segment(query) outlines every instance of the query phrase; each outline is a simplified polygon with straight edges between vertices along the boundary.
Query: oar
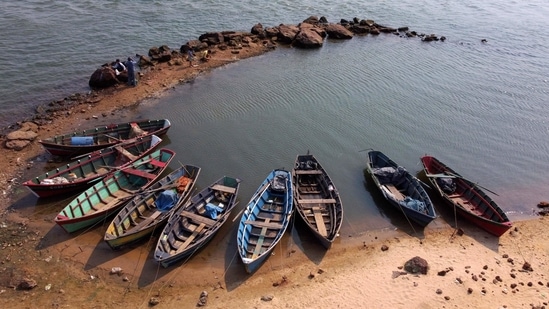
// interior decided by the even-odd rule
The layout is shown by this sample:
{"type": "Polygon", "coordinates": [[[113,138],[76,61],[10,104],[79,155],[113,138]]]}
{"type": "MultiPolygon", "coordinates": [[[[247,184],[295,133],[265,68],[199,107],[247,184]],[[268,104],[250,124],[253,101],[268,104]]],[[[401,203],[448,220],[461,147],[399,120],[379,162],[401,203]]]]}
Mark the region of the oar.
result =
{"type": "Polygon", "coordinates": [[[101,165],[98,167],[103,167],[105,168],[119,170],[123,170],[128,168],[140,166],[144,164],[150,163],[152,160],[153,159],[150,159],[134,164],[127,165],[122,167],[116,166],[101,165]]]}
{"type": "Polygon", "coordinates": [[[436,178],[462,178],[460,179],[466,180],[470,182],[474,185],[479,187],[495,195],[499,196],[500,195],[495,192],[470,180],[459,175],[457,175],[448,171],[444,172],[446,173],[432,174],[426,174],[427,177],[436,178]],[[450,174],[445,174],[448,173],[450,174]]]}
{"type": "Polygon", "coordinates": [[[190,173],[186,168],[184,164],[183,164],[179,161],[178,161],[183,169],[184,169],[188,176],[189,175],[191,177],[192,177],[194,176],[190,174],[190,173]]]}
{"type": "Polygon", "coordinates": [[[103,136],[114,139],[115,140],[119,142],[123,141],[123,139],[121,139],[111,136],[107,134],[102,134],[102,136],[103,136]]]}

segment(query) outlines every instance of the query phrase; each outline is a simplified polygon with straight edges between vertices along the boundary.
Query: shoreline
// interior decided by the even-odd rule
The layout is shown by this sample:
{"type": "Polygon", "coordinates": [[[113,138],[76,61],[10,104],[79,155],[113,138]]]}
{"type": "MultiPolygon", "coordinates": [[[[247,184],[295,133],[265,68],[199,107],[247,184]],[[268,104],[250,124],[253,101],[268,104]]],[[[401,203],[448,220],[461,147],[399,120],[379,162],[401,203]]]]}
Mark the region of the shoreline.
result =
{"type": "MultiPolygon", "coordinates": [[[[77,235],[68,235],[59,229],[52,228],[53,221],[32,219],[21,215],[22,210],[9,208],[13,204],[12,197],[21,197],[17,190],[23,170],[33,168],[35,157],[49,157],[37,142],[20,152],[2,148],[1,152],[5,168],[0,173],[0,182],[7,184],[0,205],[2,226],[0,230],[3,256],[0,280],[0,304],[6,308],[16,303],[24,307],[63,307],[110,308],[117,305],[131,305],[146,309],[154,298],[160,302],[154,308],[195,307],[203,290],[208,293],[206,306],[215,308],[250,307],[277,308],[327,307],[400,308],[480,307],[505,308],[547,306],[549,289],[548,265],[549,245],[542,235],[549,226],[549,219],[542,217],[516,222],[512,230],[497,239],[474,227],[468,227],[464,236],[455,236],[452,227],[427,227],[422,238],[413,237],[399,230],[364,231],[354,235],[341,235],[330,251],[322,251],[315,245],[299,245],[288,236],[275,250],[275,254],[254,274],[247,276],[241,264],[227,253],[214,251],[216,245],[231,246],[231,227],[226,235],[217,235],[207,249],[194,256],[191,262],[162,270],[150,260],[149,244],[141,244],[130,250],[116,252],[97,242],[101,229],[77,235]],[[427,260],[431,268],[426,275],[404,273],[403,264],[415,255],[427,260]],[[37,287],[27,290],[16,288],[26,279],[35,281],[37,287]],[[111,268],[121,266],[125,271],[120,274],[111,274],[111,268]],[[531,265],[532,271],[523,268],[526,261],[531,265]],[[210,268],[212,258],[219,266],[210,268]],[[138,266],[124,261],[138,261],[138,266]]],[[[185,62],[179,65],[160,63],[140,77],[138,87],[122,85],[92,93],[93,100],[65,111],[40,126],[37,138],[43,138],[78,127],[88,128],[99,122],[118,117],[127,109],[140,104],[143,100],[160,95],[177,84],[190,82],[200,75],[235,61],[264,54],[270,50],[261,43],[252,43],[235,54],[228,50],[216,50],[209,61],[192,68],[185,62]]]]}

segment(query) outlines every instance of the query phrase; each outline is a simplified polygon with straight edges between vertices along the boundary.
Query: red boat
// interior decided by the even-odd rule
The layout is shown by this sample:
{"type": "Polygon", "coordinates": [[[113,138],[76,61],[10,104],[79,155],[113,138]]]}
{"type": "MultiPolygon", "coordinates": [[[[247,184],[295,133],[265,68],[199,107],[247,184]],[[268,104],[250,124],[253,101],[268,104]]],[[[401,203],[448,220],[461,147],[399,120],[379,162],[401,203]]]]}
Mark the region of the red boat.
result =
{"type": "Polygon", "coordinates": [[[512,227],[512,224],[503,210],[476,184],[463,177],[437,159],[431,156],[424,156],[420,158],[424,168],[426,175],[444,200],[456,210],[459,215],[492,234],[499,237],[512,227]]]}
{"type": "Polygon", "coordinates": [[[65,197],[69,194],[83,191],[99,181],[110,173],[121,167],[127,165],[152,151],[159,145],[162,140],[155,135],[149,135],[138,138],[105,149],[99,150],[83,156],[74,161],[35,177],[23,183],[34,195],[40,198],[44,198],[56,196],[61,197],[65,197]]]}

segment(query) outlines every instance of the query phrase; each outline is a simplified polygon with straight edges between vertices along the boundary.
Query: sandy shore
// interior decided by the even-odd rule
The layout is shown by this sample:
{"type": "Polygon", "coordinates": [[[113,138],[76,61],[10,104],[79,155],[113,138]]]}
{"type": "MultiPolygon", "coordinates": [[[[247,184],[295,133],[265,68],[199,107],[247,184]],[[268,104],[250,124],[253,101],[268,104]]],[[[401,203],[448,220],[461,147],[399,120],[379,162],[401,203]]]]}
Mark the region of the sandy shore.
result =
{"type": "MultiPolygon", "coordinates": [[[[289,237],[254,275],[246,275],[235,255],[203,251],[189,263],[163,270],[150,261],[150,243],[124,252],[113,252],[101,242],[101,228],[74,237],[54,228],[52,218],[35,219],[25,215],[30,211],[9,207],[17,200],[24,200],[19,187],[21,171],[33,168],[32,161],[38,156],[44,156],[44,151],[36,142],[19,152],[2,148],[0,152],[2,193],[0,204],[0,308],[109,308],[120,306],[147,308],[151,300],[159,302],[154,308],[191,308],[196,306],[203,290],[208,293],[206,306],[212,308],[497,308],[541,308],[549,303],[549,242],[543,234],[549,227],[549,219],[541,217],[515,223],[514,228],[498,239],[474,227],[466,227],[464,236],[454,235],[454,230],[446,225],[425,228],[424,237],[419,238],[397,231],[357,231],[352,235],[342,235],[330,251],[324,252],[314,245],[311,253],[308,246],[297,246],[289,237]],[[403,263],[417,255],[431,265],[427,274],[409,274],[404,272],[403,263]],[[37,286],[28,290],[16,289],[27,278],[37,286]],[[111,268],[120,266],[125,270],[121,275],[110,274],[111,268]],[[212,259],[217,267],[204,267],[212,264],[212,259]]],[[[267,51],[262,45],[252,43],[237,54],[217,49],[210,61],[197,66],[160,64],[144,72],[136,88],[123,85],[95,93],[96,103],[77,107],[39,128],[39,139],[77,128],[93,127],[97,123],[119,118],[123,108],[134,106],[144,99],[155,96],[176,85],[194,79],[197,75],[233,61],[263,54],[267,51]]],[[[231,246],[228,237],[223,235],[213,240],[231,246]]]]}

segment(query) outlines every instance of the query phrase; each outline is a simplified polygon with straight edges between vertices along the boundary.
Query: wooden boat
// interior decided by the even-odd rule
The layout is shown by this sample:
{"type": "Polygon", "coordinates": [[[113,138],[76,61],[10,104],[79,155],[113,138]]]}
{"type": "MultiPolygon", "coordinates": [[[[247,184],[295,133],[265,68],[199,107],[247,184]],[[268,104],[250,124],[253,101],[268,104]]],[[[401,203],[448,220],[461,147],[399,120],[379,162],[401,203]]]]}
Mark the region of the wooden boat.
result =
{"type": "Polygon", "coordinates": [[[512,224],[503,210],[482,190],[480,186],[463,177],[434,157],[430,156],[422,156],[421,160],[426,175],[445,202],[453,207],[459,215],[492,234],[499,237],[511,228],[512,224]]]}
{"type": "Polygon", "coordinates": [[[132,162],[144,155],[150,152],[159,145],[162,140],[155,135],[149,135],[141,137],[113,146],[93,152],[55,169],[40,175],[23,183],[33,194],[40,198],[56,196],[61,197],[71,193],[80,192],[88,188],[116,169],[132,162]]]}
{"type": "Polygon", "coordinates": [[[400,166],[380,151],[370,150],[368,154],[367,171],[371,176],[376,185],[390,204],[402,211],[406,218],[415,222],[423,227],[427,225],[436,218],[435,209],[427,193],[418,179],[401,166],[400,166]]]}
{"type": "Polygon", "coordinates": [[[171,173],[152,185],[143,193],[138,195],[124,206],[116,215],[108,227],[103,238],[112,249],[118,249],[125,245],[135,242],[151,234],[156,230],[161,230],[168,219],[190,196],[194,187],[201,170],[199,167],[191,165],[183,165],[171,173]]]}
{"type": "Polygon", "coordinates": [[[328,174],[314,156],[310,154],[298,155],[295,162],[295,166],[292,172],[294,189],[294,200],[296,211],[310,229],[319,240],[325,248],[329,249],[339,233],[343,220],[343,208],[339,193],[328,174]]]}
{"type": "Polygon", "coordinates": [[[237,249],[247,272],[252,273],[258,269],[271,253],[275,246],[281,239],[288,227],[294,210],[293,201],[293,190],[291,173],[280,169],[276,169],[269,173],[252,197],[246,207],[240,221],[237,234],[237,249]]]}
{"type": "Polygon", "coordinates": [[[212,239],[217,232],[229,218],[232,211],[237,203],[236,199],[238,194],[240,183],[239,179],[224,176],[216,181],[193,196],[171,216],[163,230],[157,243],[153,258],[165,268],[172,264],[185,258],[189,258],[212,239]]]}
{"type": "Polygon", "coordinates": [[[97,150],[115,145],[129,139],[149,134],[160,136],[164,135],[172,125],[168,119],[161,119],[159,120],[148,120],[106,125],[80,131],[76,131],[41,140],[39,142],[47,151],[53,155],[68,157],[89,153],[97,150]]]}
{"type": "Polygon", "coordinates": [[[66,206],[55,218],[55,222],[68,232],[70,233],[92,225],[106,219],[106,217],[118,211],[123,205],[152,184],[166,168],[176,153],[171,150],[162,148],[144,156],[129,165],[122,167],[79,195],[66,206]]]}

